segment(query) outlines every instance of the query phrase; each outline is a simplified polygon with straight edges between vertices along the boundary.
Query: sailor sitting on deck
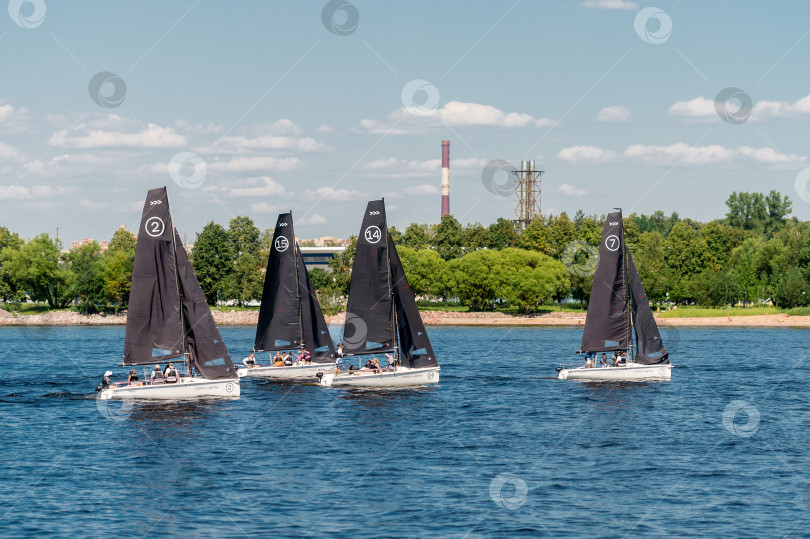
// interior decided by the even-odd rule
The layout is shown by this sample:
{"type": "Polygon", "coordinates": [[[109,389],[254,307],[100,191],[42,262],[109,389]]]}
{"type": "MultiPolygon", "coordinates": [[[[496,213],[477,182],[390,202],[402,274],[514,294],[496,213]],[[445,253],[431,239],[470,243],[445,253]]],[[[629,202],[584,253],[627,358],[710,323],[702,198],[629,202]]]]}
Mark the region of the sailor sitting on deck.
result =
{"type": "Polygon", "coordinates": [[[606,354],[606,353],[603,352],[600,362],[600,363],[602,367],[606,367],[610,365],[609,364],[606,354]]]}
{"type": "Polygon", "coordinates": [[[104,374],[101,383],[97,388],[97,391],[100,391],[114,384],[111,382],[112,371],[107,370],[104,374]]]}
{"type": "Polygon", "coordinates": [[[136,369],[131,369],[130,373],[127,380],[129,382],[138,382],[139,379],[138,376],[136,369]]]}
{"type": "Polygon", "coordinates": [[[179,382],[179,376],[177,372],[174,367],[173,363],[169,363],[163,374],[166,379],[166,383],[175,383],[179,382]]]}
{"type": "Polygon", "coordinates": [[[386,370],[389,371],[396,371],[397,360],[395,356],[389,353],[385,353],[386,358],[387,362],[387,366],[386,370]]]}
{"type": "Polygon", "coordinates": [[[298,361],[304,362],[307,363],[311,362],[311,356],[309,351],[305,349],[302,349],[299,354],[298,361]]]}
{"type": "Polygon", "coordinates": [[[284,366],[292,366],[294,362],[292,353],[291,352],[287,352],[284,356],[284,366]]]}
{"type": "Polygon", "coordinates": [[[586,354],[586,368],[591,368],[591,358],[590,354],[586,354]]]}
{"type": "Polygon", "coordinates": [[[254,367],[256,363],[253,351],[249,352],[249,356],[247,357],[243,360],[243,364],[250,369],[254,367]]]}
{"type": "Polygon", "coordinates": [[[273,366],[275,367],[279,367],[284,366],[284,359],[282,355],[277,351],[274,357],[273,358],[273,366]]]}
{"type": "Polygon", "coordinates": [[[164,383],[164,376],[161,370],[160,365],[156,365],[151,375],[151,380],[153,384],[164,383]]]}

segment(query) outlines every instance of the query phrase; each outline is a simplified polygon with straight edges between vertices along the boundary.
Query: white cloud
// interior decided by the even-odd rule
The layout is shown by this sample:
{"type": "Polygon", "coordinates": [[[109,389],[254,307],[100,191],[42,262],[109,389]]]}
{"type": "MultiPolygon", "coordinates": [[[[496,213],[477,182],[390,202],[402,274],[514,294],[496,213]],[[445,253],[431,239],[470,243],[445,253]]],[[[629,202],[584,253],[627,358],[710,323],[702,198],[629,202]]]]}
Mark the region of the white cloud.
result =
{"type": "Polygon", "coordinates": [[[296,222],[296,224],[305,225],[320,225],[327,224],[327,219],[319,214],[314,214],[304,218],[296,222]]]}
{"type": "Polygon", "coordinates": [[[338,189],[326,186],[311,190],[307,190],[306,194],[311,197],[317,197],[322,200],[333,201],[340,201],[355,200],[359,198],[365,198],[366,194],[356,190],[338,189]]]}
{"type": "Polygon", "coordinates": [[[560,150],[557,155],[557,158],[573,163],[596,164],[602,164],[612,162],[617,159],[617,155],[614,151],[606,150],[592,146],[575,146],[560,150]]]}
{"type": "Polygon", "coordinates": [[[49,140],[49,144],[59,147],[68,148],[93,149],[120,148],[155,149],[183,147],[187,145],[187,139],[170,128],[166,128],[150,123],[145,129],[137,122],[125,120],[114,115],[110,115],[105,118],[93,120],[76,125],[73,129],[61,129],[53,133],[49,140]]]}
{"type": "Polygon", "coordinates": [[[720,120],[716,112],[713,101],[701,96],[688,101],[678,101],[669,108],[668,115],[676,116],[691,120],[703,121],[710,120],[708,121],[720,120]]]}
{"type": "Polygon", "coordinates": [[[111,204],[107,202],[97,202],[86,199],[82,199],[79,203],[83,208],[90,210],[104,209],[110,207],[111,204]]]}
{"type": "Polygon", "coordinates": [[[335,132],[336,131],[334,127],[327,125],[322,125],[317,128],[317,132],[324,134],[330,134],[335,132]]]}
{"type": "Polygon", "coordinates": [[[256,156],[251,157],[235,157],[221,162],[218,158],[212,161],[206,161],[208,171],[231,173],[256,170],[269,170],[283,172],[299,169],[305,165],[302,161],[294,157],[283,158],[256,156]]]}
{"type": "MultiPolygon", "coordinates": [[[[222,137],[213,148],[207,149],[211,152],[230,152],[241,153],[252,150],[288,150],[311,151],[321,150],[325,148],[325,145],[309,137],[303,138],[265,134],[254,137],[230,136],[222,137]]],[[[205,151],[200,153],[209,153],[205,151]]]]}
{"type": "Polygon", "coordinates": [[[0,100],[0,132],[5,133],[16,133],[24,131],[28,126],[30,122],[28,109],[24,107],[17,107],[0,100]]]}
{"type": "Polygon", "coordinates": [[[18,150],[14,147],[10,145],[0,142],[0,161],[12,161],[17,160],[20,156],[18,150]]]}
{"type": "Polygon", "coordinates": [[[276,204],[272,204],[265,202],[251,204],[251,213],[264,214],[269,214],[278,213],[283,210],[282,206],[276,204]]]}
{"type": "Polygon", "coordinates": [[[553,126],[557,121],[545,118],[537,118],[525,113],[511,112],[507,113],[491,105],[454,101],[450,101],[442,107],[432,111],[427,111],[405,107],[398,109],[389,115],[386,122],[372,119],[363,119],[360,123],[363,128],[373,133],[403,134],[417,132],[428,127],[455,126],[489,126],[509,128],[524,127],[546,127],[553,126]]]}
{"type": "MultiPolygon", "coordinates": [[[[778,117],[787,118],[794,118],[810,114],[810,94],[792,103],[784,101],[760,101],[755,103],[748,119],[752,121],[762,121],[768,118],[778,117]]],[[[699,96],[689,101],[678,101],[669,108],[668,115],[679,117],[687,121],[695,122],[704,121],[719,121],[720,118],[715,109],[715,102],[703,96],[699,96]]],[[[734,101],[729,103],[729,107],[735,107],[734,101]]]]}
{"type": "Polygon", "coordinates": [[[794,154],[783,154],[771,148],[754,148],[746,146],[735,148],[718,145],[694,146],[682,142],[670,145],[662,146],[637,144],[628,146],[622,153],[591,146],[579,146],[563,149],[556,156],[566,161],[579,164],[599,164],[622,161],[631,162],[641,162],[653,165],[674,166],[678,165],[689,166],[719,165],[740,166],[753,163],[770,167],[792,169],[806,166],[807,157],[794,154]]]}
{"type": "MultiPolygon", "coordinates": [[[[417,177],[427,177],[434,176],[439,179],[441,170],[441,159],[431,159],[423,161],[412,160],[408,161],[390,157],[369,162],[363,165],[364,169],[371,171],[377,176],[396,178],[417,177]]],[[[454,170],[482,169],[487,164],[486,160],[479,158],[461,158],[450,160],[451,178],[454,170]]]]}
{"type": "Polygon", "coordinates": [[[40,185],[28,187],[16,185],[10,186],[0,186],[0,200],[26,200],[34,198],[44,198],[56,196],[61,196],[73,192],[73,188],[55,187],[47,185],[40,185]]]}
{"type": "Polygon", "coordinates": [[[233,197],[254,197],[258,198],[265,197],[278,197],[286,195],[286,190],[284,186],[265,176],[263,177],[250,178],[247,180],[248,186],[246,187],[222,188],[221,190],[226,194],[233,197]]]}
{"type": "Polygon", "coordinates": [[[608,123],[617,122],[626,122],[630,117],[630,110],[623,106],[620,105],[616,106],[611,106],[603,108],[598,114],[596,120],[598,122],[608,123]]]}
{"type": "Polygon", "coordinates": [[[583,7],[600,9],[619,10],[634,10],[638,8],[638,5],[633,2],[625,0],[586,0],[582,5],[583,7]]]}
{"type": "Polygon", "coordinates": [[[556,190],[565,196],[573,197],[577,197],[585,195],[586,191],[582,189],[578,188],[566,183],[562,183],[556,190]]]}

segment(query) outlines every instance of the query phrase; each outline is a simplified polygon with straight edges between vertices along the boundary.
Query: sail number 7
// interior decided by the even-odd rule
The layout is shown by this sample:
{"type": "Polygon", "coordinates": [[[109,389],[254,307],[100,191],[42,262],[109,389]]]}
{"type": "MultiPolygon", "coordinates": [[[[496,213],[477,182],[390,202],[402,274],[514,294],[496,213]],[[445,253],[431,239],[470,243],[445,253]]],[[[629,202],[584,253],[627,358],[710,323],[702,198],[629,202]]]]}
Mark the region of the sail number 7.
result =
{"type": "Polygon", "coordinates": [[[605,246],[608,250],[613,251],[617,251],[620,246],[620,242],[619,238],[615,235],[609,235],[605,240],[605,246]]]}

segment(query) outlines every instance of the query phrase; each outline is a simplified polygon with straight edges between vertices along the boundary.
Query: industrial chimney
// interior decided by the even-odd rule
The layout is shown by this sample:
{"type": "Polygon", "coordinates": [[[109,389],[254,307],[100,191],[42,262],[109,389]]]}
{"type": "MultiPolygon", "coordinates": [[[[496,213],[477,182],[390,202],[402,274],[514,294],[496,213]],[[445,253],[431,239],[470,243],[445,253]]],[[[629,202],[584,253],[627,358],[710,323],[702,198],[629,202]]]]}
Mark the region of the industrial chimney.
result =
{"type": "Polygon", "coordinates": [[[450,215],[450,210],[449,202],[450,190],[449,163],[449,148],[450,144],[449,140],[442,140],[442,169],[441,186],[442,190],[441,209],[441,216],[450,215]]]}

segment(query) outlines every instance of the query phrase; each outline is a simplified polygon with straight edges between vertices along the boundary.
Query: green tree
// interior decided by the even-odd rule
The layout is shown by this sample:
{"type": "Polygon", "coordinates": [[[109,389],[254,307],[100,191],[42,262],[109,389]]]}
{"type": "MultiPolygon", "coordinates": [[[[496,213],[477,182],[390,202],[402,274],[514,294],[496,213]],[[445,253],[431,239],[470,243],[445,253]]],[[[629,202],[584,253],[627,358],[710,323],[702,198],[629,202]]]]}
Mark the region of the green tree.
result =
{"type": "Polygon", "coordinates": [[[103,261],[102,276],[103,283],[102,290],[104,300],[114,306],[114,310],[116,315],[121,307],[128,303],[131,286],[132,273],[134,256],[123,250],[116,250],[110,251],[108,247],[108,251],[104,257],[103,261]]]}
{"type": "Polygon", "coordinates": [[[525,229],[521,231],[518,242],[518,246],[523,249],[540,252],[549,255],[551,252],[551,248],[548,242],[549,238],[549,229],[540,218],[535,218],[525,229]]]}
{"type": "Polygon", "coordinates": [[[124,228],[120,228],[116,230],[108,244],[107,252],[110,253],[119,251],[134,254],[136,247],[136,240],[134,235],[129,231],[124,228]]]}
{"type": "Polygon", "coordinates": [[[415,295],[430,297],[443,297],[445,292],[441,279],[446,263],[433,249],[425,249],[418,251],[402,246],[398,251],[409,284],[415,295]]]}
{"type": "Polygon", "coordinates": [[[486,250],[480,250],[468,254],[462,257],[450,260],[447,264],[441,279],[446,285],[449,290],[448,294],[457,296],[460,302],[474,310],[492,310],[502,276],[496,271],[499,267],[500,256],[498,251],[486,250]]]}
{"type": "Polygon", "coordinates": [[[249,217],[237,216],[229,221],[228,237],[230,245],[230,250],[235,260],[243,254],[248,254],[252,256],[258,256],[261,248],[260,239],[260,231],[249,217]]]}
{"type": "Polygon", "coordinates": [[[498,266],[496,270],[501,276],[496,292],[499,298],[506,301],[524,313],[535,311],[542,303],[562,294],[570,288],[569,273],[563,264],[543,254],[515,248],[507,248],[498,253],[498,266]]]}
{"type": "Polygon", "coordinates": [[[798,268],[794,268],[782,274],[779,281],[774,288],[773,295],[773,299],[778,306],[786,308],[791,308],[805,305],[808,284],[806,278],[798,268]]]}
{"type": "Polygon", "coordinates": [[[487,242],[490,249],[499,250],[516,246],[518,242],[518,235],[514,223],[504,218],[498,218],[496,222],[490,225],[487,231],[487,242]]]}
{"type": "Polygon", "coordinates": [[[445,261],[460,257],[463,253],[463,246],[464,240],[463,229],[457,220],[451,215],[443,215],[436,232],[430,240],[432,246],[445,261]]]}
{"type": "Polygon", "coordinates": [[[550,219],[548,235],[549,254],[558,260],[569,243],[575,240],[576,232],[574,223],[570,220],[565,212],[550,219]]]}
{"type": "Polygon", "coordinates": [[[389,227],[388,232],[389,236],[395,245],[399,245],[402,239],[403,234],[399,232],[399,230],[393,225],[389,227]]]}
{"type": "Polygon", "coordinates": [[[412,223],[407,227],[398,244],[418,251],[419,250],[429,247],[430,242],[424,226],[416,223],[412,223]]]}
{"type": "Polygon", "coordinates": [[[192,254],[192,263],[203,292],[209,305],[215,305],[219,293],[224,292],[227,286],[227,278],[232,274],[234,257],[231,240],[227,231],[222,226],[211,221],[197,235],[192,254]]]}
{"type": "Polygon", "coordinates": [[[97,304],[101,303],[104,299],[103,289],[104,285],[103,272],[103,265],[100,247],[95,240],[69,252],[63,257],[73,274],[71,295],[78,300],[79,310],[85,314],[98,311],[97,304]]]}
{"type": "Polygon", "coordinates": [[[488,247],[489,243],[488,233],[488,229],[483,227],[480,223],[476,222],[477,223],[469,224],[464,228],[463,241],[464,251],[465,253],[474,251],[488,247]]]}
{"type": "Polygon", "coordinates": [[[60,258],[60,243],[51,239],[48,234],[41,234],[23,245],[19,250],[13,251],[4,248],[4,255],[3,267],[8,273],[11,280],[19,284],[28,294],[33,301],[45,301],[52,308],[65,308],[73,298],[71,294],[73,283],[75,276],[60,258]]]}

